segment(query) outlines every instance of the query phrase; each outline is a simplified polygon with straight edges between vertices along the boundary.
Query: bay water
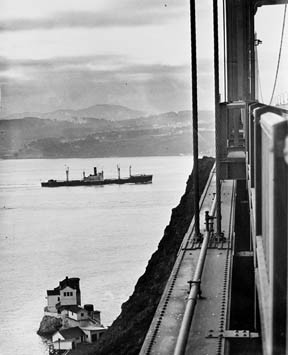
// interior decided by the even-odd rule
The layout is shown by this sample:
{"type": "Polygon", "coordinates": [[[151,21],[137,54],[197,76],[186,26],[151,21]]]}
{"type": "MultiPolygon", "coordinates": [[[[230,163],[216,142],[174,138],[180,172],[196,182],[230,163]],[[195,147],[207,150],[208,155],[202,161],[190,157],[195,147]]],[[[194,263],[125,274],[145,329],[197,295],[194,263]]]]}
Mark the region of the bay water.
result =
{"type": "Polygon", "coordinates": [[[36,333],[43,315],[43,309],[46,305],[46,290],[58,286],[59,281],[67,277],[80,277],[82,304],[91,303],[101,312],[102,322],[106,326],[110,325],[120,312],[122,303],[129,298],[138,279],[143,273],[152,254],[156,249],[171,215],[171,209],[177,205],[185,190],[187,178],[192,168],[192,157],[186,156],[175,157],[143,157],[123,158],[75,159],[0,160],[0,297],[2,314],[0,318],[0,355],[48,355],[46,343],[36,333]],[[134,173],[153,174],[153,184],[92,186],[41,188],[41,182],[52,178],[65,180],[65,166],[69,166],[70,179],[81,179],[83,170],[88,174],[93,172],[93,167],[97,166],[98,170],[104,170],[104,178],[116,178],[118,163],[121,169],[121,176],[128,176],[130,164],[134,173]]]}

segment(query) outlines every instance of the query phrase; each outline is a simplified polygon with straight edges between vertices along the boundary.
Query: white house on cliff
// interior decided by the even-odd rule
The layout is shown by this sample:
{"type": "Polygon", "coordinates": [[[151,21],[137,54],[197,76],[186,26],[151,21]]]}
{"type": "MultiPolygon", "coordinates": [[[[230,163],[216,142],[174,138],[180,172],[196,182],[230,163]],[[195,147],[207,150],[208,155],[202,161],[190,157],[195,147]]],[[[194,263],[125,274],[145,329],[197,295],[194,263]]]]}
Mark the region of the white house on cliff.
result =
{"type": "Polygon", "coordinates": [[[62,319],[62,327],[52,335],[52,342],[51,346],[55,349],[62,350],[74,349],[79,343],[89,343],[97,341],[107,329],[101,323],[100,311],[94,310],[94,306],[91,304],[86,304],[83,309],[81,305],[80,278],[69,278],[67,275],[64,280],[60,281],[58,286],[52,290],[47,290],[47,305],[45,308],[45,315],[62,319]]]}
{"type": "Polygon", "coordinates": [[[67,275],[64,280],[59,282],[59,286],[58,286],[52,290],[47,290],[47,304],[46,311],[54,313],[58,313],[58,309],[62,306],[81,305],[81,298],[80,285],[79,287],[80,282],[80,278],[70,278],[69,279],[67,275]]]}

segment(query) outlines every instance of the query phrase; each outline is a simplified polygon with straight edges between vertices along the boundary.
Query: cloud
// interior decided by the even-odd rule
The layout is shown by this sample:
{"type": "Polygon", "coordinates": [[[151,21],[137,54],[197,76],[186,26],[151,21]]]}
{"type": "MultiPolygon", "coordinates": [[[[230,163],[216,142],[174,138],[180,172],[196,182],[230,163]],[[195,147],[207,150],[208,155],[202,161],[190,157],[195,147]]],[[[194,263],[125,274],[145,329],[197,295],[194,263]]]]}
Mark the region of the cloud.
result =
{"type": "MultiPolygon", "coordinates": [[[[48,58],[44,59],[13,59],[5,57],[0,57],[0,82],[4,87],[6,111],[14,112],[33,111],[49,111],[61,108],[71,108],[75,109],[99,103],[123,104],[133,108],[153,112],[187,109],[191,106],[191,69],[189,64],[172,65],[159,63],[150,63],[134,61],[128,56],[122,55],[96,55],[48,58]]],[[[199,59],[198,64],[199,73],[198,80],[199,86],[205,94],[205,100],[209,101],[207,97],[208,88],[213,84],[213,73],[211,60],[199,59]]]]}
{"type": "MultiPolygon", "coordinates": [[[[7,111],[48,111],[59,108],[79,108],[98,103],[116,103],[150,111],[151,107],[157,111],[184,109],[191,106],[191,72],[189,64],[189,0],[120,0],[98,1],[89,9],[85,4],[77,6],[71,7],[55,6],[54,2],[40,11],[31,14],[26,11],[26,17],[19,12],[11,13],[0,26],[3,32],[1,53],[11,58],[0,58],[0,82],[5,84],[5,94],[7,111]],[[36,59],[50,56],[55,57],[46,59],[36,59]]],[[[201,75],[205,74],[203,89],[206,93],[206,81],[211,70],[208,64],[199,59],[199,83],[202,79],[201,75]]],[[[202,45],[207,52],[207,41],[198,40],[198,50],[202,45]]]]}
{"type": "MultiPolygon", "coordinates": [[[[46,112],[63,108],[78,109],[96,104],[118,104],[152,113],[157,112],[177,111],[191,108],[191,79],[188,70],[186,74],[177,74],[177,70],[182,72],[183,68],[172,68],[172,73],[166,68],[162,68],[162,72],[157,72],[155,67],[142,67],[142,74],[131,74],[134,68],[124,73],[124,68],[121,73],[116,71],[107,73],[99,72],[92,74],[87,71],[67,72],[56,75],[49,73],[40,75],[38,80],[27,82],[10,79],[2,90],[6,112],[14,112],[35,111],[46,112]]],[[[199,109],[207,109],[213,105],[213,84],[212,79],[206,76],[198,79],[199,99],[199,109]]]]}
{"type": "Polygon", "coordinates": [[[143,6],[140,1],[136,1],[133,6],[122,7],[94,12],[82,11],[58,12],[45,17],[35,18],[22,18],[8,19],[4,22],[0,23],[0,31],[15,31],[40,30],[47,30],[59,28],[90,28],[113,27],[120,27],[158,25],[166,23],[171,23],[183,15],[183,6],[178,6],[174,4],[173,6],[166,7],[164,3],[154,6],[146,4],[143,6]]]}
{"type": "Polygon", "coordinates": [[[125,56],[115,55],[108,54],[110,55],[77,56],[65,57],[56,57],[41,59],[13,59],[5,57],[0,57],[0,70],[10,68],[19,68],[41,70],[41,69],[45,70],[61,68],[69,66],[82,66],[90,64],[99,65],[103,63],[107,65],[111,65],[117,63],[123,63],[127,60],[125,56]]]}
{"type": "Polygon", "coordinates": [[[44,76],[63,75],[82,75],[86,74],[91,78],[102,78],[100,79],[115,77],[130,78],[135,76],[136,78],[145,75],[153,76],[166,75],[174,75],[189,74],[191,68],[187,65],[172,65],[139,63],[129,62],[125,56],[109,55],[100,55],[96,56],[64,57],[57,57],[49,59],[41,59],[36,60],[30,59],[9,59],[4,57],[0,57],[0,78],[4,79],[7,72],[12,73],[18,73],[22,72],[24,77],[30,77],[32,81],[34,78],[38,80],[44,76]]]}
{"type": "Polygon", "coordinates": [[[79,108],[99,103],[110,103],[121,104],[150,111],[165,111],[165,105],[168,110],[186,108],[191,103],[185,104],[185,100],[190,96],[190,67],[186,65],[174,65],[131,63],[126,60],[128,58],[113,56],[101,56],[91,57],[84,57],[54,58],[50,60],[10,60],[6,58],[0,58],[0,81],[4,89],[3,94],[7,112],[24,111],[48,111],[60,108],[79,108]],[[7,75],[7,64],[9,73],[22,73],[23,77],[15,75],[7,75]]]}

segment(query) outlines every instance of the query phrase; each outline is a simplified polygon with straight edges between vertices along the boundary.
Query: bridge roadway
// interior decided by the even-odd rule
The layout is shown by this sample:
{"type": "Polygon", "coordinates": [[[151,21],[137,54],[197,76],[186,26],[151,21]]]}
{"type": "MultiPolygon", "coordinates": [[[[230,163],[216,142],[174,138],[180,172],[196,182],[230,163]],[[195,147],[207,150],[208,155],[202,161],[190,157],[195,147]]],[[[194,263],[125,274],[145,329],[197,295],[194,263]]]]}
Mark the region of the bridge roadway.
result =
{"type": "MultiPolygon", "coordinates": [[[[230,287],[229,283],[230,277],[233,235],[235,188],[235,182],[231,180],[222,182],[221,190],[222,218],[222,230],[226,239],[224,242],[219,242],[211,237],[209,244],[201,281],[201,287],[202,295],[197,302],[186,348],[186,354],[210,354],[218,355],[223,354],[224,340],[227,335],[228,324],[226,324],[230,287]]],[[[189,282],[193,277],[199,254],[201,244],[193,241],[194,227],[194,217],[185,235],[172,271],[143,344],[140,355],[161,354],[173,354],[182,320],[190,287],[189,282]]],[[[213,168],[200,201],[200,224],[201,232],[204,233],[205,227],[205,211],[210,211],[215,197],[216,181],[215,171],[213,168]]]]}

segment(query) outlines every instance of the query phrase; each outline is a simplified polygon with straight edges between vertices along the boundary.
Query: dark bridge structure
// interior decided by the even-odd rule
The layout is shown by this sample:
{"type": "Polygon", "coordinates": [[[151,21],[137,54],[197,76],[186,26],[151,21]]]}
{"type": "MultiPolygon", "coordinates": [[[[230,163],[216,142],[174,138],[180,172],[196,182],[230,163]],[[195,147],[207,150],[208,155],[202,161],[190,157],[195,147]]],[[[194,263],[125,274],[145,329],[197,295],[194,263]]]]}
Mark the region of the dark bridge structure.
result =
{"type": "MultiPolygon", "coordinates": [[[[204,192],[200,198],[195,194],[195,215],[179,249],[175,264],[141,349],[140,355],[159,354],[213,354],[217,355],[232,354],[288,354],[288,264],[288,111],[283,107],[262,104],[258,99],[257,80],[257,46],[259,42],[255,37],[254,24],[255,14],[260,6],[282,4],[286,14],[287,0],[225,0],[224,30],[226,93],[224,102],[220,102],[219,88],[218,11],[217,0],[213,0],[214,50],[216,164],[212,170],[204,192]]],[[[198,145],[197,134],[197,73],[195,1],[191,1],[191,32],[194,167],[197,172],[198,145]]],[[[198,185],[198,177],[195,173],[195,189],[198,185]]]]}

